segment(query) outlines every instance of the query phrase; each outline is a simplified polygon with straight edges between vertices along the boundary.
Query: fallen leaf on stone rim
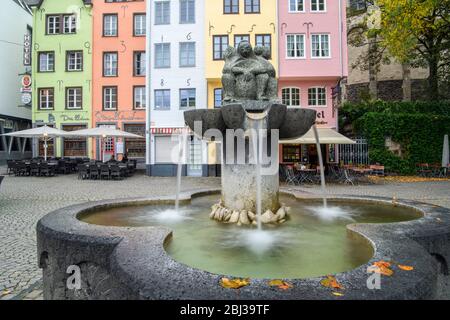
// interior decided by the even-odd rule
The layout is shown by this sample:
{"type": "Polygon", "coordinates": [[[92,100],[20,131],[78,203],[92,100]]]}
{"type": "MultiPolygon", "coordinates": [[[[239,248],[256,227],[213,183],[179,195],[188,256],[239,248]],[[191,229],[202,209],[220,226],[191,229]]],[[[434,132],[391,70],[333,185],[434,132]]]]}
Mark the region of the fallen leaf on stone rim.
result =
{"type": "Polygon", "coordinates": [[[402,265],[398,265],[398,269],[399,268],[402,270],[406,271],[410,271],[414,270],[414,267],[410,266],[402,265]]]}
{"type": "Polygon", "coordinates": [[[250,283],[249,279],[238,279],[240,278],[233,279],[225,278],[225,277],[220,280],[220,285],[225,288],[230,289],[238,289],[245,286],[249,285],[250,283]]]}
{"type": "Polygon", "coordinates": [[[388,277],[392,276],[394,273],[394,271],[393,270],[388,268],[385,264],[375,264],[375,263],[368,268],[367,267],[367,271],[372,272],[378,273],[388,277]]]}
{"type": "Polygon", "coordinates": [[[279,288],[279,289],[286,290],[290,289],[294,286],[290,283],[282,280],[276,279],[277,280],[272,280],[268,282],[269,286],[275,286],[279,288]]]}
{"type": "Polygon", "coordinates": [[[343,296],[344,294],[337,292],[332,292],[333,295],[338,296],[343,296]]]}
{"type": "Polygon", "coordinates": [[[321,280],[320,282],[322,286],[337,289],[343,289],[343,286],[338,282],[334,276],[328,275],[327,278],[321,280]]]}

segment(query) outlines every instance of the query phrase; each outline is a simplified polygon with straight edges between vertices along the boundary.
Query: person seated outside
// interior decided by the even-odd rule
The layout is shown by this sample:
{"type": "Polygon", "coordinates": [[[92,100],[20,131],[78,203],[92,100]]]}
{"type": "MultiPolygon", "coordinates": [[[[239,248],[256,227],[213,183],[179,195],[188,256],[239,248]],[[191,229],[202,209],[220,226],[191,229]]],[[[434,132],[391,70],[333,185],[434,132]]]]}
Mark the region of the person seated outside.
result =
{"type": "Polygon", "coordinates": [[[127,154],[128,153],[125,153],[122,158],[122,162],[121,160],[122,163],[127,163],[129,160],[127,154]]]}

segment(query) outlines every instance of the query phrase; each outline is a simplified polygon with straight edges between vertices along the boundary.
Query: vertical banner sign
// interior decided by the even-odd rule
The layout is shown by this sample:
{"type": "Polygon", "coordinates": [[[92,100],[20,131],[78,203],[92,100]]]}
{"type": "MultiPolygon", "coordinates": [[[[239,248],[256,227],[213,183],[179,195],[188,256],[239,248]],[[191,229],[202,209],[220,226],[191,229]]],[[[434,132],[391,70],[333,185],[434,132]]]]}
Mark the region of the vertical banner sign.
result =
{"type": "Polygon", "coordinates": [[[24,37],[23,62],[24,66],[31,66],[31,34],[26,34],[24,37]]]}

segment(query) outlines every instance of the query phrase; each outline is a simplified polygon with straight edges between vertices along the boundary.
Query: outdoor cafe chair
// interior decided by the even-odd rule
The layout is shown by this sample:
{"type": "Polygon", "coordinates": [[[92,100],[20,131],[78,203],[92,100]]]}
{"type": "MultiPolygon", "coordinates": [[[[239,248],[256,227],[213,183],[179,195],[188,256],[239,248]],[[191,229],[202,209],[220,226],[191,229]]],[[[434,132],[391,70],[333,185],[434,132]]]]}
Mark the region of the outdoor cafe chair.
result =
{"type": "Polygon", "coordinates": [[[111,165],[110,169],[111,171],[111,178],[114,179],[123,179],[122,171],[118,165],[111,165]]]}
{"type": "Polygon", "coordinates": [[[292,166],[286,166],[285,169],[285,174],[286,184],[290,185],[290,184],[294,185],[298,184],[298,178],[296,175],[292,166]]]}
{"type": "Polygon", "coordinates": [[[82,179],[83,180],[89,178],[89,174],[88,169],[85,164],[79,164],[78,167],[78,179],[82,179]]]}
{"type": "Polygon", "coordinates": [[[49,166],[48,163],[44,162],[40,164],[40,176],[44,176],[48,177],[56,175],[55,174],[55,170],[53,166],[49,166]]]}
{"type": "Polygon", "coordinates": [[[109,166],[105,164],[102,164],[100,167],[100,179],[107,178],[105,179],[110,179],[110,173],[109,166]]]}
{"type": "Polygon", "coordinates": [[[31,162],[30,165],[30,176],[39,176],[40,174],[40,168],[38,163],[36,162],[31,162]]]}
{"type": "Polygon", "coordinates": [[[8,175],[15,174],[15,167],[16,169],[15,161],[13,160],[7,160],[7,173],[8,175]]]}
{"type": "Polygon", "coordinates": [[[15,167],[16,165],[15,174],[17,176],[25,176],[29,175],[29,169],[24,162],[20,161],[21,162],[16,162],[15,167]]]}
{"type": "Polygon", "coordinates": [[[89,165],[89,175],[90,179],[98,179],[100,176],[99,170],[97,166],[98,165],[91,165],[93,164],[89,165]]]}

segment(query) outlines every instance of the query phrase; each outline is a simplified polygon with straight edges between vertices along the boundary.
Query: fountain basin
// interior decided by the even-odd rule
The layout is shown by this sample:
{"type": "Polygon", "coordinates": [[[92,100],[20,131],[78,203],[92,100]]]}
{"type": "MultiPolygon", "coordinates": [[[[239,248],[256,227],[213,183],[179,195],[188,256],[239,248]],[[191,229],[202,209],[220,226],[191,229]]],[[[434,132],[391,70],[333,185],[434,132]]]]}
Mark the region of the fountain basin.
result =
{"type": "MultiPolygon", "coordinates": [[[[450,256],[449,240],[450,226],[449,210],[409,201],[399,202],[398,206],[406,206],[420,211],[423,217],[416,220],[389,224],[351,224],[346,227],[352,235],[365,239],[373,251],[373,256],[359,267],[336,274],[336,278],[345,288],[343,297],[332,296],[331,290],[320,285],[321,277],[288,280],[295,286],[291,290],[281,291],[268,286],[267,279],[256,277],[251,279],[251,284],[237,291],[220,287],[219,282],[224,275],[193,268],[176,261],[167,253],[166,248],[172,235],[171,229],[164,227],[111,227],[89,224],[78,220],[95,212],[120,207],[143,205],[163,205],[173,203],[173,199],[168,198],[131,199],[97,202],[65,208],[51,213],[39,221],[37,225],[39,262],[44,274],[44,298],[49,299],[239,299],[412,299],[434,298],[437,286],[438,264],[433,256],[439,257],[444,267],[450,256]],[[393,277],[382,277],[381,290],[369,290],[366,285],[368,276],[367,268],[372,262],[389,258],[402,264],[415,266],[412,272],[395,271],[393,277]],[[72,265],[77,265],[81,268],[82,290],[71,290],[66,288],[67,268],[72,265]]],[[[367,201],[390,204],[390,200],[378,198],[341,198],[333,201],[367,201]]],[[[182,194],[182,202],[189,202],[190,198],[207,195],[214,190],[205,190],[194,194],[182,194]]]]}

